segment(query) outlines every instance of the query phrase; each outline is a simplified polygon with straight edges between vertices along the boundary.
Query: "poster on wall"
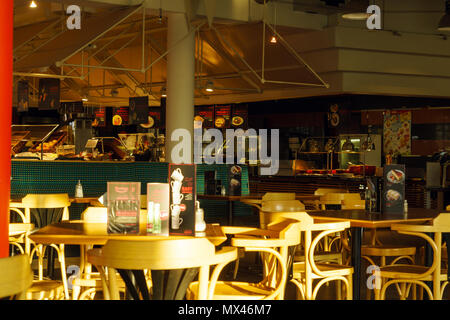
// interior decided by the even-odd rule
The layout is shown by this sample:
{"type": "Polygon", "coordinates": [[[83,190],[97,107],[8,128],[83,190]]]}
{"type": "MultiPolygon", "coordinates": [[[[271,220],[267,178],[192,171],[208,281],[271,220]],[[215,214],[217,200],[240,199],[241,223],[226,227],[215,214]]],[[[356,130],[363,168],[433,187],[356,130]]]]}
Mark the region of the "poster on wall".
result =
{"type": "Polygon", "coordinates": [[[105,127],[106,125],[106,120],[105,122],[106,116],[106,108],[104,107],[96,107],[94,108],[93,109],[94,117],[95,117],[92,123],[92,127],[105,127]]]}
{"type": "Polygon", "coordinates": [[[214,128],[214,106],[197,106],[199,107],[195,107],[195,114],[194,121],[201,121],[202,123],[202,128],[206,128],[206,129],[210,128],[214,128]]]}
{"type": "Polygon", "coordinates": [[[17,86],[18,110],[19,112],[23,112],[28,110],[29,106],[29,89],[28,82],[26,81],[19,81],[17,86]]]}
{"type": "Polygon", "coordinates": [[[51,78],[40,78],[39,81],[38,107],[42,109],[51,109],[60,107],[60,80],[51,78]]]}
{"type": "Polygon", "coordinates": [[[386,111],[384,114],[383,129],[384,153],[394,155],[409,155],[411,152],[411,111],[386,111]]]}
{"type": "Polygon", "coordinates": [[[232,109],[232,113],[231,124],[233,128],[240,128],[247,129],[248,125],[248,106],[246,105],[234,105],[232,109]]]}
{"type": "Polygon", "coordinates": [[[129,100],[129,124],[142,124],[147,123],[148,119],[148,96],[145,96],[141,97],[130,97],[129,100]]]}
{"type": "Polygon", "coordinates": [[[225,128],[230,128],[231,109],[231,105],[216,105],[215,108],[215,120],[214,118],[215,127],[220,129],[225,128]]]}
{"type": "Polygon", "coordinates": [[[112,124],[115,126],[119,126],[128,124],[128,116],[129,108],[127,107],[117,107],[113,108],[112,120],[112,124]]]}

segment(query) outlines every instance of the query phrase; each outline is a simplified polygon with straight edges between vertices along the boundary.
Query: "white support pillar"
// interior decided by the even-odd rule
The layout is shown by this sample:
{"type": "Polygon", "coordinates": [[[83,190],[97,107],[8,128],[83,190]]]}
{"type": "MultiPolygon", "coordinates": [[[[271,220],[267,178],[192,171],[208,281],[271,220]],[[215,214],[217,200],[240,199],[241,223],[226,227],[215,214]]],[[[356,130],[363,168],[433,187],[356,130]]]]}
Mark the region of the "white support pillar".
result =
{"type": "Polygon", "coordinates": [[[177,141],[171,141],[172,132],[177,129],[185,129],[190,135],[183,138],[189,140],[190,149],[185,151],[190,153],[189,159],[184,163],[193,163],[193,133],[194,105],[194,94],[195,84],[194,80],[195,72],[195,37],[193,32],[183,40],[177,44],[177,42],[188,34],[190,29],[185,16],[183,13],[168,13],[168,25],[167,46],[168,50],[174,47],[168,54],[167,69],[167,93],[166,116],[166,161],[170,162],[174,162],[171,155],[175,145],[180,143],[177,141]]]}

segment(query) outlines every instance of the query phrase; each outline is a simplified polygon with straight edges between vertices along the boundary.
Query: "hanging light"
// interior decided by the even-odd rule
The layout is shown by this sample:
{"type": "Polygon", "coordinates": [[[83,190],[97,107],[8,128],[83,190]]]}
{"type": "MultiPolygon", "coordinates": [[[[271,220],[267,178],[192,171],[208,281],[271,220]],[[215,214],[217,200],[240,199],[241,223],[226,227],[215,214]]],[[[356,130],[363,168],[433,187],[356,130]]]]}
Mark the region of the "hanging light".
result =
{"type": "Polygon", "coordinates": [[[212,81],[208,81],[206,85],[205,90],[208,92],[213,92],[214,90],[213,83],[212,81]]]}
{"type": "Polygon", "coordinates": [[[35,0],[31,1],[29,7],[32,8],[37,8],[37,5],[35,1],[33,1],[35,0]]]}
{"type": "Polygon", "coordinates": [[[438,30],[441,31],[450,31],[450,0],[446,0],[445,5],[445,12],[446,12],[442,18],[440,20],[438,26],[438,30]]]}
{"type": "Polygon", "coordinates": [[[274,34],[271,38],[270,43],[275,44],[277,43],[277,39],[274,34]]]}
{"type": "Polygon", "coordinates": [[[166,87],[162,87],[161,92],[161,97],[167,97],[166,87]]]}
{"type": "Polygon", "coordinates": [[[84,102],[87,102],[88,100],[87,94],[86,96],[85,94],[82,98],[83,103],[84,102]]]}
{"type": "Polygon", "coordinates": [[[341,15],[343,19],[359,21],[368,19],[371,15],[371,14],[366,12],[368,5],[367,1],[355,0],[351,0],[345,7],[343,10],[345,12],[341,15]]]}

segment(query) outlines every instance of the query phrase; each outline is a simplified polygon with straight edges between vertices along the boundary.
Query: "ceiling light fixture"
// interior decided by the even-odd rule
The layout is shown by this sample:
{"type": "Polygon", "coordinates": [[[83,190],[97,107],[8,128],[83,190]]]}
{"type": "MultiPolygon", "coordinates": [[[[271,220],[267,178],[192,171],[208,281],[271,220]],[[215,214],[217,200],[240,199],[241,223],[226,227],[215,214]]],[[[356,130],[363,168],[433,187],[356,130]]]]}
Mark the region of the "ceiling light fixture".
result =
{"type": "Polygon", "coordinates": [[[167,95],[166,88],[164,87],[162,87],[161,92],[161,97],[167,97],[167,95]]]}
{"type": "Polygon", "coordinates": [[[88,100],[88,98],[85,94],[82,98],[83,103],[84,102],[87,102],[88,100]]]}
{"type": "Polygon", "coordinates": [[[213,92],[214,90],[213,83],[212,81],[208,81],[206,85],[205,90],[208,92],[213,92]]]}
{"type": "Polygon", "coordinates": [[[347,4],[346,4],[343,10],[345,12],[341,15],[343,19],[350,20],[359,21],[368,19],[371,15],[370,13],[367,13],[368,4],[367,1],[356,0],[352,0],[347,4]]]}
{"type": "Polygon", "coordinates": [[[29,7],[32,8],[37,8],[37,5],[35,1],[33,1],[35,0],[31,1],[29,7]]]}
{"type": "Polygon", "coordinates": [[[270,41],[270,43],[275,44],[277,43],[277,37],[276,39],[275,35],[273,35],[270,41]]]}
{"type": "Polygon", "coordinates": [[[440,19],[438,26],[438,30],[441,31],[450,31],[450,0],[446,0],[445,5],[445,12],[444,16],[440,19]]]}

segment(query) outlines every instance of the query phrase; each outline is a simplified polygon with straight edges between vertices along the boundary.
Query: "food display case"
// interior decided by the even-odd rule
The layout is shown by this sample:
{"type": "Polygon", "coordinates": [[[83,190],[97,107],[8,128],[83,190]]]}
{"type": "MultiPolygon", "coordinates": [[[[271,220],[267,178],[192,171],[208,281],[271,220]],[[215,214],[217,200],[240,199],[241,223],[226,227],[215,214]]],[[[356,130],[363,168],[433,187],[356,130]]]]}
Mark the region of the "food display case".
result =
{"type": "Polygon", "coordinates": [[[57,124],[47,124],[43,125],[11,125],[11,133],[12,139],[11,146],[11,155],[17,158],[51,159],[55,159],[57,157],[56,150],[59,146],[63,144],[67,137],[67,133],[57,124]]]}

